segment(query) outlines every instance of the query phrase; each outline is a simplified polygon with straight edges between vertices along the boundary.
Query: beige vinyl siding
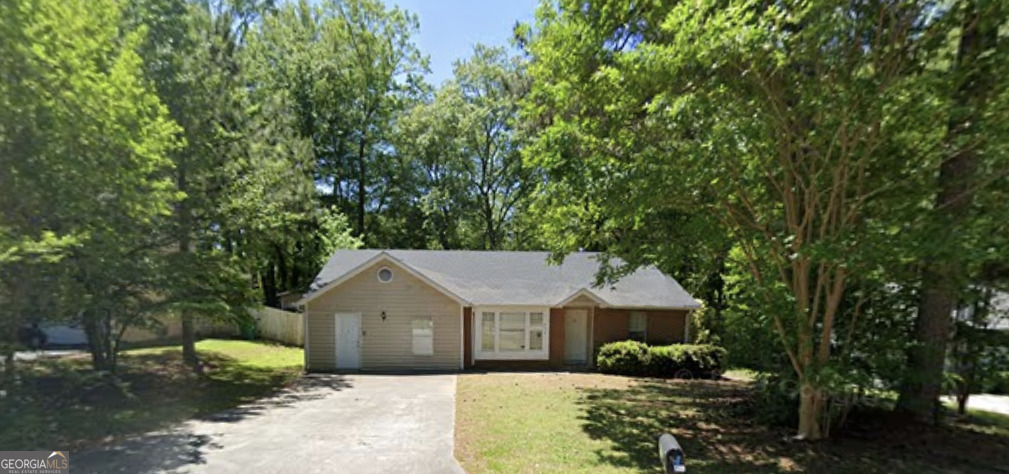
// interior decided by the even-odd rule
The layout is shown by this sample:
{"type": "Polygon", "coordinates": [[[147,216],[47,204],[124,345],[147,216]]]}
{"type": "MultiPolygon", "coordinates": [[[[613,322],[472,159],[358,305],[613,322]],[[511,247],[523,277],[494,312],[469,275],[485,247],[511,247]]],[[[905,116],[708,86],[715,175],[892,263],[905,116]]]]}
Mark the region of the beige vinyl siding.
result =
{"type": "Polygon", "coordinates": [[[599,304],[588,296],[584,294],[582,294],[564,306],[571,306],[575,307],[580,306],[596,306],[599,304]]]}
{"type": "Polygon", "coordinates": [[[307,303],[305,309],[307,320],[306,349],[307,355],[307,370],[335,370],[335,311],[315,310],[322,307],[318,299],[307,303]]]}
{"type": "Polygon", "coordinates": [[[308,303],[306,310],[309,320],[309,370],[332,370],[335,366],[334,314],[338,312],[360,312],[362,316],[361,369],[432,369],[459,370],[461,359],[461,306],[453,299],[391,262],[381,261],[308,303]],[[433,355],[417,356],[413,354],[412,324],[414,317],[431,317],[433,322],[433,355]],[[377,273],[381,267],[389,267],[394,273],[393,281],[386,283],[378,282],[377,273]],[[386,321],[381,319],[382,310],[386,312],[386,321]]]}

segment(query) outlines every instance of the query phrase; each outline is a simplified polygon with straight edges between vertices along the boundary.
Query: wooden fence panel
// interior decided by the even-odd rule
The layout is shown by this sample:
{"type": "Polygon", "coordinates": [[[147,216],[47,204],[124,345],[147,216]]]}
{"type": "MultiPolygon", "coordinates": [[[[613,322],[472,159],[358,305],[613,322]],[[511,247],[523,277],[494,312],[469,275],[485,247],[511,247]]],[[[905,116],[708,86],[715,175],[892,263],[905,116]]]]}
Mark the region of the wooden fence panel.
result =
{"type": "Polygon", "coordinates": [[[268,307],[249,310],[255,319],[260,337],[291,345],[304,346],[304,333],[303,314],[285,311],[268,307]]]}

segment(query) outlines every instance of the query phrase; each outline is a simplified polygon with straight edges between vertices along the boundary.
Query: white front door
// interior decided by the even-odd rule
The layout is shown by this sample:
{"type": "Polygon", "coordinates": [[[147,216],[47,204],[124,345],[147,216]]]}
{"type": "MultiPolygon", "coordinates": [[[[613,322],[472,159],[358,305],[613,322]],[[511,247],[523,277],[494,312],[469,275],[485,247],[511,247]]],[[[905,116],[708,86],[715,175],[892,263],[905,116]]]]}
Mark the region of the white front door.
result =
{"type": "Polygon", "coordinates": [[[360,369],[360,363],[361,313],[337,313],[335,317],[336,335],[336,369],[360,369]]]}
{"type": "Polygon", "coordinates": [[[570,362],[585,363],[587,360],[587,332],[588,310],[575,310],[569,309],[565,311],[565,331],[564,335],[565,345],[565,361],[570,362]]]}

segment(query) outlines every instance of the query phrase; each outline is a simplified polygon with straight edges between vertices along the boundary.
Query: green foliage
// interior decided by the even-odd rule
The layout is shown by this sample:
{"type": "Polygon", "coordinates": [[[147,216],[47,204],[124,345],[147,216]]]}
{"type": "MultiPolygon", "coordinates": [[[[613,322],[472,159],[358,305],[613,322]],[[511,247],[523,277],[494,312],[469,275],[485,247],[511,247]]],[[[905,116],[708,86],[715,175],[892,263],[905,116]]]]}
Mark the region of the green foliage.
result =
{"type": "Polygon", "coordinates": [[[285,3],[263,17],[262,22],[250,31],[246,63],[251,78],[262,92],[281,96],[298,135],[309,142],[316,166],[312,170],[316,183],[323,192],[322,203],[335,206],[351,218],[355,236],[364,239],[369,245],[383,247],[408,247],[417,243],[385,240],[401,225],[400,216],[387,214],[399,211],[409,197],[402,194],[403,177],[409,166],[390,154],[394,121],[421,89],[419,74],[426,70],[426,58],[422,57],[411,40],[418,27],[417,16],[372,0],[285,3]]]}
{"type": "Polygon", "coordinates": [[[715,332],[719,330],[716,325],[722,321],[715,321],[716,315],[712,308],[702,301],[700,308],[691,312],[689,320],[690,327],[689,332],[691,338],[691,342],[697,344],[713,344],[718,345],[721,341],[721,336],[715,332]]]}
{"type": "Polygon", "coordinates": [[[994,374],[986,380],[986,382],[982,385],[981,392],[986,393],[1002,395],[1009,395],[1009,371],[1002,371],[994,374]]]}
{"type": "MultiPolygon", "coordinates": [[[[771,327],[780,353],[804,386],[800,435],[815,438],[823,435],[813,412],[823,409],[829,374],[848,374],[865,332],[856,328],[863,319],[859,300],[874,284],[913,284],[914,262],[926,245],[957,255],[964,241],[958,238],[935,239],[927,208],[936,191],[934,179],[948,155],[966,144],[944,144],[949,118],[959,113],[950,97],[970,71],[949,71],[961,11],[938,9],[930,2],[726,2],[716,0],[697,2],[654,2],[644,9],[629,1],[543,2],[534,25],[518,32],[530,60],[531,90],[523,104],[524,118],[537,131],[524,156],[547,173],[542,224],[558,254],[584,248],[603,249],[629,263],[600,275],[607,281],[648,263],[675,270],[681,260],[708,274],[718,259],[729,254],[727,265],[751,274],[745,313],[753,316],[750,326],[771,327]]],[[[990,153],[990,169],[1006,169],[1005,153],[990,153]]],[[[990,113],[1001,117],[1005,107],[989,107],[990,113]]]]}
{"type": "Polygon", "coordinates": [[[0,202],[0,225],[5,231],[0,296],[4,336],[29,316],[52,320],[81,318],[87,331],[105,342],[93,348],[97,361],[114,359],[115,337],[130,321],[150,316],[157,303],[153,295],[158,275],[165,262],[157,237],[179,196],[170,177],[173,165],[168,155],[179,146],[177,127],[144,76],[144,63],[138,52],[146,38],[147,28],[123,29],[123,4],[109,0],[94,1],[3,2],[0,13],[5,18],[0,30],[0,69],[7,79],[0,88],[0,202]]]}
{"type": "Polygon", "coordinates": [[[600,347],[596,357],[596,366],[601,372],[606,373],[628,375],[645,375],[648,358],[648,345],[642,342],[630,340],[607,343],[600,347]]]}
{"type": "Polygon", "coordinates": [[[708,344],[675,344],[667,346],[653,346],[648,348],[646,371],[649,375],[660,377],[702,377],[706,378],[719,375],[723,370],[727,352],[724,348],[708,344]]]}
{"type": "Polygon", "coordinates": [[[472,56],[455,64],[453,79],[442,85],[432,98],[419,102],[396,125],[396,151],[416,167],[408,181],[421,203],[427,245],[436,248],[516,249],[533,248],[538,244],[535,223],[524,220],[535,186],[536,170],[522,167],[520,150],[524,140],[519,131],[518,102],[529,88],[522,60],[508,55],[504,49],[476,45],[472,56]]]}
{"type": "Polygon", "coordinates": [[[613,374],[661,377],[709,377],[720,374],[723,370],[726,353],[725,348],[704,344],[676,344],[665,346],[650,346],[641,342],[629,340],[604,344],[597,353],[596,365],[601,372],[613,374]]]}
{"type": "Polygon", "coordinates": [[[1009,367],[1009,332],[998,329],[996,325],[1006,316],[1006,309],[1000,306],[1005,300],[1005,294],[997,294],[993,288],[980,287],[971,292],[973,299],[958,310],[955,319],[954,337],[948,355],[948,364],[950,368],[946,374],[953,393],[957,396],[960,410],[965,410],[970,394],[986,391],[986,389],[1005,390],[1004,368],[1009,367]]]}

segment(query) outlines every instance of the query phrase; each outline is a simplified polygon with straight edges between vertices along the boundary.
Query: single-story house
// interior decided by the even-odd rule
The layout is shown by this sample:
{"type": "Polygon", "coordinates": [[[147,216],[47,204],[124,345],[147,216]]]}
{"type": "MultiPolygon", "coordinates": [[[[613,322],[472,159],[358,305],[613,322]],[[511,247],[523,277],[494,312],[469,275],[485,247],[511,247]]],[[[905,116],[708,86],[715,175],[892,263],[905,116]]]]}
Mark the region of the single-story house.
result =
{"type": "Polygon", "coordinates": [[[308,371],[359,370],[459,370],[471,368],[503,368],[528,369],[591,365],[598,346],[611,341],[637,339],[656,344],[686,342],[689,336],[689,313],[700,306],[673,278],[652,267],[641,268],[611,286],[593,287],[600,262],[596,253],[584,252],[568,255],[561,265],[550,265],[547,252],[388,250],[337,250],[318,275],[308,293],[298,302],[305,315],[305,362],[308,371]]]}

